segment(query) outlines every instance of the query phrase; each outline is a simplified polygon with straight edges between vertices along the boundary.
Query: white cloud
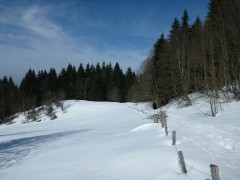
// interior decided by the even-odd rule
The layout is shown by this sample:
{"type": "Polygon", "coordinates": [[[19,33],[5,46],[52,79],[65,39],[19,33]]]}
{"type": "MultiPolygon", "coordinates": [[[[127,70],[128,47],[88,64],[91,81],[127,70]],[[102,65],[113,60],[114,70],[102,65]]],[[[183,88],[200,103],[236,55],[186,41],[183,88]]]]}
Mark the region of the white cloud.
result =
{"type": "Polygon", "coordinates": [[[104,61],[107,63],[111,61],[113,63],[118,62],[122,66],[124,70],[130,65],[134,70],[146,56],[146,50],[130,49],[123,47],[120,49],[110,47],[105,49],[101,48],[101,50],[95,45],[90,44],[86,42],[89,37],[80,36],[78,37],[72,36],[63,30],[60,25],[52,21],[48,17],[48,11],[41,7],[33,6],[28,8],[22,9],[13,15],[2,16],[2,23],[7,19],[6,23],[16,27],[24,33],[14,33],[10,31],[8,33],[0,34],[0,57],[2,64],[0,68],[0,78],[4,75],[12,75],[14,80],[15,80],[19,83],[21,79],[29,68],[35,69],[36,71],[53,67],[60,71],[62,67],[66,67],[70,63],[77,66],[81,63],[85,64],[90,63],[97,64],[95,63],[104,61]],[[1,39],[7,41],[12,42],[16,41],[16,43],[11,44],[5,43],[1,43],[1,39]]]}
{"type": "Polygon", "coordinates": [[[63,34],[61,27],[48,20],[44,15],[45,12],[41,9],[38,7],[35,6],[25,10],[24,9],[21,19],[22,26],[33,32],[46,38],[61,38],[61,37],[63,34]]]}

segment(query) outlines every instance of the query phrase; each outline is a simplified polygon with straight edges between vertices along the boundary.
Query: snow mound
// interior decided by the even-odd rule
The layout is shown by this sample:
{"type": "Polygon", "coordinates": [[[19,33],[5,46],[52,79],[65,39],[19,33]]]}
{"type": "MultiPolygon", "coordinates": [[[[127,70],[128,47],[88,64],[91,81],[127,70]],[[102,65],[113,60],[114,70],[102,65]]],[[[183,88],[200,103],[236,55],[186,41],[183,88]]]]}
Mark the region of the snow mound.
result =
{"type": "Polygon", "coordinates": [[[146,131],[159,130],[159,126],[161,125],[154,123],[147,123],[149,124],[145,124],[137,127],[131,130],[130,132],[137,132],[146,131]]]}

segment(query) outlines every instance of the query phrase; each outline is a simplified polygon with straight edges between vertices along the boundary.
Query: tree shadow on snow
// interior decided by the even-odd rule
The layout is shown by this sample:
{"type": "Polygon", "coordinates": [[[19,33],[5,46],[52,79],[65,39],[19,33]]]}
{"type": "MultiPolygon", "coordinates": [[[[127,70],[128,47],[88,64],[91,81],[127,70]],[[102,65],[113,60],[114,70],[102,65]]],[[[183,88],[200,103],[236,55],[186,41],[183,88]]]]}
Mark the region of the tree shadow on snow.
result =
{"type": "Polygon", "coordinates": [[[31,150],[35,149],[39,146],[45,143],[61,138],[75,134],[80,133],[81,133],[91,130],[89,129],[84,129],[80,130],[72,131],[61,132],[44,135],[35,136],[16,139],[5,142],[0,143],[0,169],[4,169],[9,167],[17,163],[21,162],[23,158],[24,158],[29,154],[31,150]]]}

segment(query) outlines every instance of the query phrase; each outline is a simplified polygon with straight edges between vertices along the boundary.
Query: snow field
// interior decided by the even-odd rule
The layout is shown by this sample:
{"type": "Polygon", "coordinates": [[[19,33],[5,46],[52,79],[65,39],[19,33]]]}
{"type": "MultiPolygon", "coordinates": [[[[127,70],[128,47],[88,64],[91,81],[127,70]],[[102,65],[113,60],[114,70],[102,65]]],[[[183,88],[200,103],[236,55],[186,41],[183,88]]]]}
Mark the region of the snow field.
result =
{"type": "MultiPolygon", "coordinates": [[[[218,114],[214,118],[210,116],[210,110],[207,98],[200,94],[193,94],[189,96],[193,101],[193,106],[179,108],[179,102],[174,101],[161,109],[167,112],[168,118],[168,123],[169,131],[176,130],[178,142],[181,142],[177,146],[181,148],[184,154],[186,162],[190,170],[194,170],[195,168],[209,175],[209,165],[211,164],[215,164],[219,166],[221,179],[240,179],[240,106],[240,102],[222,103],[218,114]],[[196,153],[196,148],[202,151],[201,153],[196,153]],[[205,156],[205,159],[202,164],[201,161],[205,156]],[[197,156],[204,156],[201,158],[195,157],[197,156]],[[191,153],[193,157],[190,159],[191,153]],[[193,163],[193,168],[190,164],[193,163]],[[208,161],[210,164],[206,164],[208,161]]],[[[128,106],[134,106],[138,112],[144,111],[151,114],[158,113],[160,110],[152,110],[145,105],[137,105],[129,103],[128,106]]],[[[195,176],[193,179],[197,179],[195,176]]]]}
{"type": "Polygon", "coordinates": [[[165,133],[160,124],[153,124],[151,119],[147,119],[148,115],[159,112],[159,110],[151,110],[149,103],[128,103],[122,104],[118,103],[75,101],[67,101],[69,107],[66,113],[57,112],[58,119],[49,122],[45,116],[43,122],[35,123],[21,124],[23,117],[16,119],[17,123],[8,126],[4,125],[0,127],[0,180],[30,179],[39,180],[45,179],[74,180],[93,180],[97,179],[102,180],[132,180],[136,179],[143,180],[157,180],[161,179],[168,180],[178,179],[183,180],[191,179],[198,180],[204,180],[211,179],[209,165],[212,163],[219,166],[221,179],[229,179],[234,180],[240,179],[239,152],[240,148],[239,144],[240,140],[239,127],[239,103],[230,103],[227,111],[220,113],[216,118],[212,118],[201,112],[208,112],[208,109],[203,105],[204,101],[196,101],[193,106],[180,109],[173,103],[162,109],[167,111],[168,117],[169,136],[165,136],[165,133]],[[182,174],[179,170],[177,152],[179,150],[183,151],[188,171],[187,175],[182,174]],[[172,146],[171,137],[172,130],[177,130],[177,146],[172,146]]]}

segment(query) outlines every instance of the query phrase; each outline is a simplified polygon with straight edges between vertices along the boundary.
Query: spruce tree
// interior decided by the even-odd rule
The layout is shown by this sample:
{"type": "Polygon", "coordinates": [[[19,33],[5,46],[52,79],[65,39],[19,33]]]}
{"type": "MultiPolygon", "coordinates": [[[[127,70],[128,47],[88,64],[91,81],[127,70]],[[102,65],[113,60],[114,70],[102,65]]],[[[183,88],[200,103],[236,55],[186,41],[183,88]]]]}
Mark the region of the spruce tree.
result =
{"type": "Polygon", "coordinates": [[[125,75],[125,82],[124,87],[125,101],[130,101],[131,99],[131,95],[130,91],[134,83],[136,76],[135,74],[130,67],[129,67],[126,72],[125,75]]]}
{"type": "Polygon", "coordinates": [[[22,95],[23,101],[22,107],[23,111],[25,111],[31,108],[35,108],[37,105],[38,95],[37,91],[38,87],[38,83],[36,75],[34,70],[29,69],[29,70],[26,74],[22,81],[21,80],[20,88],[19,88],[22,95]]]}
{"type": "Polygon", "coordinates": [[[112,75],[110,86],[110,89],[108,93],[108,99],[111,101],[123,102],[124,100],[124,76],[122,71],[118,63],[116,63],[113,70],[112,75]]]}
{"type": "Polygon", "coordinates": [[[85,71],[82,63],[81,63],[78,68],[77,72],[76,81],[76,88],[75,86],[76,90],[75,90],[76,92],[76,98],[79,99],[84,99],[84,91],[85,75],[85,71]]]}
{"type": "Polygon", "coordinates": [[[155,43],[153,53],[153,58],[152,56],[153,62],[153,80],[152,78],[153,89],[154,101],[158,108],[161,105],[165,104],[171,99],[173,95],[173,91],[171,79],[171,63],[169,59],[168,44],[165,38],[164,39],[164,34],[161,34],[161,35],[157,42],[155,43]]]}

